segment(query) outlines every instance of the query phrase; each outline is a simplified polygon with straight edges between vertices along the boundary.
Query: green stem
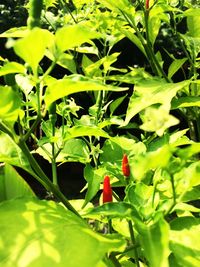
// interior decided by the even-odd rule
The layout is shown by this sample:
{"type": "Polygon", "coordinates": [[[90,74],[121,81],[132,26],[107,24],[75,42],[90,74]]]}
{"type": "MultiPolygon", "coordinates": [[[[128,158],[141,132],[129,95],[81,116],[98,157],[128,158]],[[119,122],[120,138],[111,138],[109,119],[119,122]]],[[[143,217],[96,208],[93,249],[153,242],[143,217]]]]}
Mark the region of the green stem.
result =
{"type": "Polygon", "coordinates": [[[134,247],[134,253],[135,263],[137,267],[140,267],[138,253],[136,243],[135,236],[134,234],[132,222],[129,220],[128,223],[130,235],[132,243],[132,244],[134,247]]]}
{"type": "Polygon", "coordinates": [[[11,139],[15,140],[16,138],[16,137],[10,129],[8,128],[6,124],[1,121],[0,122],[0,130],[5,133],[9,135],[11,138],[11,139]]]}
{"type": "Polygon", "coordinates": [[[112,252],[109,256],[110,261],[111,260],[115,267],[121,267],[121,265],[119,261],[118,261],[116,257],[112,252]]]}
{"type": "Polygon", "coordinates": [[[73,20],[76,24],[78,23],[74,16],[73,15],[70,9],[66,3],[62,0],[59,0],[60,3],[64,11],[66,9],[69,13],[73,20]]]}
{"type": "Polygon", "coordinates": [[[28,139],[37,127],[39,124],[41,120],[41,115],[38,115],[36,119],[29,130],[28,131],[24,136],[24,138],[23,136],[24,141],[28,140],[28,139]]]}
{"type": "Polygon", "coordinates": [[[35,171],[37,177],[38,175],[41,182],[42,180],[42,183],[46,189],[52,192],[56,198],[64,204],[67,209],[68,209],[78,216],[82,218],[80,215],[74,208],[70,203],[68,200],[61,192],[49,179],[45,174],[33,156],[30,152],[26,144],[23,139],[20,139],[18,143],[19,148],[20,147],[27,158],[33,170],[35,171]]]}
{"type": "Polygon", "coordinates": [[[173,175],[170,175],[171,182],[172,188],[173,200],[173,204],[175,207],[176,203],[176,193],[175,188],[174,179],[173,175]]]}
{"type": "Polygon", "coordinates": [[[55,145],[56,144],[52,143],[52,158],[51,162],[52,168],[52,172],[53,184],[58,187],[57,171],[57,168],[55,156],[55,145]]]}

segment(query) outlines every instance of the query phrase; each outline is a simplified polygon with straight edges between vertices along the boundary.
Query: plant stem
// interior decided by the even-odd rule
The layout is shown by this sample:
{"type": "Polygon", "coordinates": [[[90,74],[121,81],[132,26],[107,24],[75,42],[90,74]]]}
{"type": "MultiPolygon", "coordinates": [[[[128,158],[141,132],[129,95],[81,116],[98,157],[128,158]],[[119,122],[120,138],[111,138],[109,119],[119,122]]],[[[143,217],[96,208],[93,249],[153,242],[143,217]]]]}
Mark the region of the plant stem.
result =
{"type": "Polygon", "coordinates": [[[24,138],[23,136],[24,141],[28,140],[28,139],[37,127],[39,124],[41,120],[41,115],[38,115],[36,119],[29,130],[28,131],[24,136],[24,138]]]}
{"type": "Polygon", "coordinates": [[[173,204],[175,207],[176,203],[176,193],[175,188],[174,179],[173,175],[170,175],[171,182],[172,188],[173,200],[173,204]]]}
{"type": "Polygon", "coordinates": [[[119,261],[118,261],[116,257],[112,252],[109,256],[110,261],[111,260],[115,267],[121,267],[121,265],[119,261]]]}
{"type": "Polygon", "coordinates": [[[134,256],[135,260],[135,263],[137,267],[140,267],[138,253],[136,243],[135,237],[132,224],[132,221],[128,220],[128,223],[130,235],[132,243],[132,244],[134,247],[134,252],[135,256],[134,254],[135,258],[134,256]]]}
{"type": "Polygon", "coordinates": [[[18,143],[19,148],[20,147],[27,158],[33,170],[35,171],[37,177],[38,175],[40,179],[40,183],[42,179],[42,183],[45,188],[53,193],[57,199],[61,201],[65,206],[68,209],[78,216],[82,218],[80,215],[74,208],[70,203],[68,200],[62,193],[49,179],[43,171],[33,156],[30,152],[26,144],[23,139],[20,139],[18,143]]]}
{"type": "Polygon", "coordinates": [[[16,139],[14,135],[10,129],[8,128],[6,124],[1,121],[0,122],[0,130],[5,133],[9,135],[12,139],[13,140],[15,140],[16,139]]]}

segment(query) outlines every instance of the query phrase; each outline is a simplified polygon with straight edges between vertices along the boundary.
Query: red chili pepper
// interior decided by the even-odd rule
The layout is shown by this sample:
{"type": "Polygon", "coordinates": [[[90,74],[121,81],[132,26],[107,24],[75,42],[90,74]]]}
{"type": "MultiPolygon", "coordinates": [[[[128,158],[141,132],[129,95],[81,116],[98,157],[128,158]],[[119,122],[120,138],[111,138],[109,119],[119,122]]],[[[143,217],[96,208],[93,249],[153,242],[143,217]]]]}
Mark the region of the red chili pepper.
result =
{"type": "Polygon", "coordinates": [[[149,1],[151,0],[146,0],[145,5],[146,9],[149,9],[149,1]]]}
{"type": "Polygon", "coordinates": [[[124,176],[129,177],[130,175],[130,168],[127,155],[125,154],[123,155],[122,164],[122,172],[124,176]]]}
{"type": "Polygon", "coordinates": [[[112,189],[110,183],[110,178],[107,174],[104,178],[103,187],[103,203],[112,202],[112,189]]]}

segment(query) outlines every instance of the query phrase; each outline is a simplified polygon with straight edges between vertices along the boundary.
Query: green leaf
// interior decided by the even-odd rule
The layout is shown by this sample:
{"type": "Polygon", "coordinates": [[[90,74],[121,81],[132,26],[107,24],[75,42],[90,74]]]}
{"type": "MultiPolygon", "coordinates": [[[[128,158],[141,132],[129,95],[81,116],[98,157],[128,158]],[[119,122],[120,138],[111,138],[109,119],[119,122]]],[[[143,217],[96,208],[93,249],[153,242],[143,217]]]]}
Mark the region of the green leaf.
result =
{"type": "Polygon", "coordinates": [[[44,0],[44,4],[47,10],[49,6],[50,7],[53,6],[54,8],[54,6],[57,1],[58,0],[44,0]]]}
{"type": "Polygon", "coordinates": [[[120,32],[124,34],[128,39],[138,47],[143,54],[147,57],[145,50],[140,40],[134,33],[133,29],[131,28],[129,29],[119,28],[120,32]]]}
{"type": "Polygon", "coordinates": [[[0,76],[3,76],[8,74],[19,73],[25,73],[26,69],[24,66],[16,62],[9,62],[7,63],[0,68],[0,76]]]}
{"type": "Polygon", "coordinates": [[[169,67],[168,72],[168,78],[171,79],[174,74],[178,71],[187,60],[187,58],[183,58],[181,59],[175,59],[171,64],[169,67]]]}
{"type": "Polygon", "coordinates": [[[121,164],[123,155],[125,152],[132,155],[142,153],[146,151],[146,149],[145,145],[141,142],[136,143],[133,139],[131,139],[122,136],[118,137],[117,136],[110,139],[105,142],[102,148],[103,153],[100,156],[100,161],[102,162],[106,162],[115,163],[119,162],[121,166],[121,164]]]}
{"type": "Polygon", "coordinates": [[[11,165],[7,164],[6,163],[4,167],[0,167],[1,168],[0,173],[0,202],[3,201],[12,199],[18,197],[34,196],[34,194],[32,190],[29,186],[24,180],[11,165]]]}
{"type": "Polygon", "coordinates": [[[65,133],[64,141],[71,139],[72,138],[86,136],[96,136],[100,137],[100,136],[105,138],[109,138],[110,136],[104,131],[98,127],[94,126],[86,126],[79,125],[69,128],[65,133]]]}
{"type": "Polygon", "coordinates": [[[153,204],[154,198],[153,200],[154,194],[154,187],[152,186],[148,186],[141,182],[140,182],[135,185],[130,185],[126,190],[126,196],[128,200],[136,209],[140,214],[140,216],[144,218],[145,219],[150,219],[153,214],[155,209],[154,208],[154,204],[156,207],[156,203],[153,204]]]}
{"type": "Polygon", "coordinates": [[[101,167],[97,169],[92,168],[88,163],[84,169],[84,177],[86,180],[88,184],[88,187],[87,192],[85,197],[85,201],[83,207],[87,205],[87,203],[91,201],[92,199],[97,193],[99,191],[101,182],[103,182],[104,175],[106,174],[106,169],[101,167]]]}
{"type": "Polygon", "coordinates": [[[179,217],[171,222],[170,225],[171,229],[170,234],[170,248],[174,255],[177,262],[180,266],[189,267],[198,267],[200,264],[200,245],[199,241],[200,229],[200,220],[199,218],[189,217],[179,217]]]}
{"type": "Polygon", "coordinates": [[[130,219],[134,221],[140,221],[140,216],[135,208],[131,204],[123,202],[115,202],[111,203],[106,203],[100,206],[94,208],[89,211],[85,216],[88,217],[97,215],[108,216],[111,218],[125,218],[130,219]]]}
{"type": "Polygon", "coordinates": [[[181,89],[189,84],[189,81],[184,81],[177,83],[166,83],[161,80],[154,80],[150,79],[152,80],[147,80],[143,82],[139,82],[139,83],[135,85],[133,95],[131,96],[127,111],[126,118],[124,124],[125,125],[127,125],[131,119],[132,118],[138,113],[144,109],[154,104],[165,104],[165,108],[168,104],[168,108],[170,109],[170,103],[173,97],[176,95],[177,91],[181,90],[181,89]]]}
{"type": "Polygon", "coordinates": [[[131,172],[134,178],[138,181],[139,181],[144,178],[146,173],[151,170],[153,170],[157,168],[163,168],[167,166],[170,160],[172,152],[170,148],[167,144],[162,146],[158,149],[154,151],[145,153],[146,154],[137,154],[133,157],[131,157],[129,161],[131,172]]]}
{"type": "Polygon", "coordinates": [[[194,155],[200,152],[200,142],[198,143],[193,143],[189,146],[178,151],[178,154],[181,158],[186,159],[190,158],[194,155]]]}
{"type": "Polygon", "coordinates": [[[21,105],[21,100],[19,96],[11,87],[5,86],[0,86],[0,96],[1,94],[0,101],[0,119],[8,122],[13,123],[17,120],[18,116],[23,115],[23,111],[20,109],[21,105]]]}
{"type": "MultiPolygon", "coordinates": [[[[62,67],[69,70],[70,72],[75,73],[76,73],[76,64],[74,59],[72,55],[66,53],[62,53],[60,54],[58,59],[56,59],[56,64],[57,64],[62,67]]],[[[45,52],[45,56],[47,56],[51,61],[55,60],[54,57],[53,52],[52,54],[50,50],[48,50],[45,52]]]]}
{"type": "Polygon", "coordinates": [[[34,73],[37,73],[38,64],[42,59],[44,57],[46,48],[52,45],[54,35],[48,31],[43,29],[36,28],[31,31],[23,38],[17,41],[16,42],[14,46],[15,53],[25,61],[32,69],[34,73]]]}
{"type": "Polygon", "coordinates": [[[149,33],[149,38],[151,42],[152,46],[153,46],[157,36],[158,35],[161,24],[161,20],[160,15],[152,16],[151,17],[151,13],[150,11],[150,15],[148,23],[149,33]]]}
{"type": "MultiPolygon", "coordinates": [[[[58,156],[56,157],[56,161],[57,163],[62,162],[60,163],[69,162],[75,162],[88,163],[90,162],[89,151],[87,144],[81,139],[77,139],[73,138],[75,139],[70,139],[66,141],[63,148],[60,152],[58,156]]],[[[36,152],[51,163],[51,161],[52,161],[50,156],[52,153],[52,145],[48,142],[50,142],[50,139],[46,139],[48,143],[42,145],[42,147],[37,148],[36,152]]]]}
{"type": "Polygon", "coordinates": [[[200,185],[200,179],[199,181],[200,173],[200,162],[195,162],[191,164],[186,168],[182,168],[180,172],[176,173],[175,178],[176,184],[177,182],[176,191],[177,195],[179,195],[179,200],[183,200],[181,199],[185,197],[183,196],[194,187],[200,185]]]}
{"type": "Polygon", "coordinates": [[[82,267],[97,267],[107,253],[114,251],[122,251],[125,246],[125,242],[114,235],[107,237],[96,233],[89,228],[85,222],[69,211],[57,203],[50,201],[46,201],[22,199],[18,199],[4,202],[0,206],[0,227],[2,230],[0,238],[0,265],[7,267],[13,266],[34,267],[40,266],[73,267],[81,266],[82,267]]]}
{"type": "Polygon", "coordinates": [[[66,141],[63,148],[60,153],[56,160],[58,162],[64,162],[69,161],[71,162],[73,161],[85,163],[91,162],[90,161],[89,153],[90,153],[89,149],[87,145],[83,140],[79,139],[71,139],[67,141],[66,141]]]}
{"type": "Polygon", "coordinates": [[[167,267],[169,266],[168,262],[169,250],[169,227],[166,221],[162,218],[161,217],[158,221],[150,225],[146,225],[141,223],[140,224],[136,224],[136,228],[138,232],[139,236],[139,239],[141,242],[144,253],[149,263],[149,266],[154,267],[167,267]]]}
{"type": "Polygon", "coordinates": [[[180,97],[177,99],[173,99],[172,102],[172,108],[170,109],[175,109],[189,107],[194,107],[192,106],[200,107],[200,97],[192,96],[189,96],[185,97],[180,97]]]}
{"type": "Polygon", "coordinates": [[[8,30],[0,34],[0,38],[21,38],[26,36],[29,31],[26,26],[21,26],[23,27],[15,27],[8,30]]]}
{"type": "Polygon", "coordinates": [[[115,10],[120,11],[120,10],[124,11],[128,11],[130,12],[129,10],[133,8],[133,7],[129,1],[130,0],[118,0],[117,2],[114,0],[102,0],[101,3],[102,3],[107,7],[112,10],[114,9],[115,10]]]}
{"type": "Polygon", "coordinates": [[[88,42],[92,39],[99,38],[101,35],[90,28],[85,26],[82,24],[74,24],[76,25],[72,25],[64,27],[63,27],[57,30],[55,37],[56,45],[59,51],[62,52],[80,45],[86,42],[88,42]]]}
{"type": "Polygon", "coordinates": [[[127,88],[123,88],[115,87],[110,85],[106,85],[97,80],[90,78],[85,77],[81,75],[70,75],[63,79],[52,82],[48,85],[45,96],[45,100],[47,107],[48,108],[50,104],[59,99],[63,97],[74,93],[86,91],[96,91],[100,90],[113,91],[122,91],[127,90],[127,88]]]}
{"type": "Polygon", "coordinates": [[[28,162],[21,150],[16,144],[8,135],[4,133],[0,133],[0,145],[1,143],[0,150],[0,162],[5,162],[18,167],[21,167],[26,170],[30,170],[30,167],[28,162]]]}
{"type": "Polygon", "coordinates": [[[200,35],[200,31],[199,27],[200,21],[200,13],[199,9],[189,9],[186,13],[185,11],[185,15],[187,15],[187,23],[188,31],[189,35],[193,37],[198,37],[199,39],[200,35]]]}

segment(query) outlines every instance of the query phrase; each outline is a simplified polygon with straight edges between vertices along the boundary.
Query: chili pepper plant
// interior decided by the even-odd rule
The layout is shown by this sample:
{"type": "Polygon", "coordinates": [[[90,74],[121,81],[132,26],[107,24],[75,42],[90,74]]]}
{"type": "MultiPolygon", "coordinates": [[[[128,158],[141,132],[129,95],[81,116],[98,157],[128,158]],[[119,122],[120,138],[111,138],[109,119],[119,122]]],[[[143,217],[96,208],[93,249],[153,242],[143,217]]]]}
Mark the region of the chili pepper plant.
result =
{"type": "MultiPolygon", "coordinates": [[[[14,55],[8,58],[2,52],[0,58],[0,203],[0,265],[6,267],[38,267],[42,266],[93,267],[196,267],[200,265],[200,207],[199,203],[200,195],[200,97],[199,63],[200,41],[200,10],[199,1],[153,0],[148,1],[110,0],[95,1],[87,0],[64,1],[60,0],[31,0],[24,3],[29,15],[26,26],[12,28],[0,34],[0,38],[6,38],[6,49],[14,55]],[[84,167],[83,178],[85,182],[81,199],[69,199],[59,182],[59,167],[68,162],[82,163],[84,167]],[[46,190],[46,198],[42,199],[32,187],[32,182],[36,182],[46,190]],[[49,164],[48,173],[38,158],[44,158],[49,164]]],[[[63,174],[65,179],[69,179],[68,172],[63,174]]]]}

